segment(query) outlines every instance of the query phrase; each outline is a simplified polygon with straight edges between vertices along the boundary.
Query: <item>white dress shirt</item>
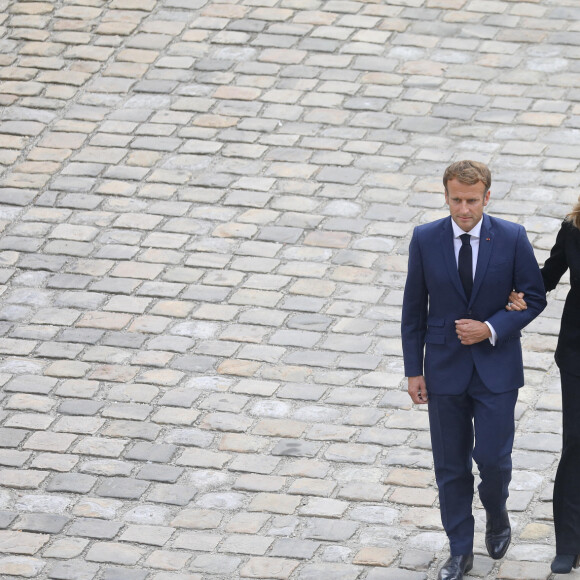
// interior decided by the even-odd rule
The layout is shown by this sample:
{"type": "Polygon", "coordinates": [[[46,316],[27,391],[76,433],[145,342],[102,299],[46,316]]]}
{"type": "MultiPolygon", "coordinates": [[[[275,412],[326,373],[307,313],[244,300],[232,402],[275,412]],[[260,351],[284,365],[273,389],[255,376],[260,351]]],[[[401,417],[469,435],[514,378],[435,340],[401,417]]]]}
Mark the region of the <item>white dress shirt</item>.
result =
{"type": "MultiPolygon", "coordinates": [[[[453,239],[456,263],[458,264],[459,251],[462,244],[461,235],[467,233],[471,236],[470,241],[472,252],[472,273],[474,278],[475,276],[479,248],[481,227],[482,225],[482,219],[468,232],[463,231],[453,220],[451,220],[453,231],[453,239]]],[[[491,343],[494,347],[498,336],[490,323],[486,321],[484,322],[489,328],[492,335],[489,339],[491,343]]]]}

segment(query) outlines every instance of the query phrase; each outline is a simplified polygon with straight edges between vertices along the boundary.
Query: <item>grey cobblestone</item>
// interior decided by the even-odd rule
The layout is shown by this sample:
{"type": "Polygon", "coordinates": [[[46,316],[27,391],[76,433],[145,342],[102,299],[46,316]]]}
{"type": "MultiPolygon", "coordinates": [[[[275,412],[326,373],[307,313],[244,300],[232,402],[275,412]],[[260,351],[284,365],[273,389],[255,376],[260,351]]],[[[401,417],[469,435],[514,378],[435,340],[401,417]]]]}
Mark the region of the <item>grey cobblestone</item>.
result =
{"type": "Polygon", "coordinates": [[[156,484],[152,486],[150,493],[147,495],[147,500],[158,503],[166,503],[172,505],[183,506],[188,505],[197,492],[189,486],[176,484],[156,484]]]}
{"type": "Polygon", "coordinates": [[[24,514],[15,524],[17,529],[29,532],[56,534],[62,530],[69,520],[68,516],[62,516],[54,514],[24,514]]]}
{"type": "Polygon", "coordinates": [[[81,493],[88,493],[94,485],[96,481],[96,478],[88,475],[73,473],[57,474],[51,478],[47,486],[47,491],[81,493]]]}
{"type": "Polygon", "coordinates": [[[125,499],[139,499],[149,486],[147,482],[134,480],[129,478],[117,478],[106,479],[96,490],[97,495],[104,497],[109,497],[125,499]]]}
{"type": "Polygon", "coordinates": [[[119,523],[93,518],[79,518],[69,527],[67,532],[69,535],[93,538],[108,539],[115,537],[123,525],[119,523]]]}
{"type": "Polygon", "coordinates": [[[25,439],[28,434],[28,432],[24,430],[20,429],[4,428],[0,428],[0,446],[5,447],[14,448],[18,447],[21,442],[25,439]]]}

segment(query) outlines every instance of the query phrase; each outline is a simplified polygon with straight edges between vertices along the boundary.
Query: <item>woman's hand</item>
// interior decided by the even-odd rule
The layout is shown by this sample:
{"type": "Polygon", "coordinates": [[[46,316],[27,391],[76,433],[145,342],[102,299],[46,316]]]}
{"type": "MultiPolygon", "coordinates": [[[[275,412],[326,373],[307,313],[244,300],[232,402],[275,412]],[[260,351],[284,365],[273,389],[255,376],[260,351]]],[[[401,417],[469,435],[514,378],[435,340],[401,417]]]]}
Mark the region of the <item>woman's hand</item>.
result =
{"type": "Polygon", "coordinates": [[[511,311],[519,311],[527,309],[527,304],[523,298],[525,293],[519,293],[512,291],[509,296],[507,305],[506,306],[506,310],[511,311]]]}

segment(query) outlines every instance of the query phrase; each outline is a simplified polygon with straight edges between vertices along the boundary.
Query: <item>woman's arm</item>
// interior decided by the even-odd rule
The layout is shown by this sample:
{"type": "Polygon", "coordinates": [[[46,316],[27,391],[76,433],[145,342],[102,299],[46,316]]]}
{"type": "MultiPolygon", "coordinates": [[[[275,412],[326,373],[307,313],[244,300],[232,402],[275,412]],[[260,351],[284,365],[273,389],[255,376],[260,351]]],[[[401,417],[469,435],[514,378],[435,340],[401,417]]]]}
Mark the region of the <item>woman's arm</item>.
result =
{"type": "Polygon", "coordinates": [[[569,228],[576,227],[570,222],[565,220],[562,224],[557,236],[556,241],[550,252],[550,256],[546,261],[541,271],[546,291],[551,291],[556,287],[559,281],[568,268],[565,247],[565,239],[569,228]]]}
{"type": "MultiPolygon", "coordinates": [[[[545,288],[547,292],[553,290],[557,285],[562,276],[568,268],[565,249],[565,244],[566,230],[574,226],[566,220],[562,224],[557,236],[555,243],[550,252],[550,256],[540,270],[543,278],[545,288]]],[[[516,311],[526,310],[527,306],[523,293],[515,290],[511,292],[505,310],[516,311]]]]}

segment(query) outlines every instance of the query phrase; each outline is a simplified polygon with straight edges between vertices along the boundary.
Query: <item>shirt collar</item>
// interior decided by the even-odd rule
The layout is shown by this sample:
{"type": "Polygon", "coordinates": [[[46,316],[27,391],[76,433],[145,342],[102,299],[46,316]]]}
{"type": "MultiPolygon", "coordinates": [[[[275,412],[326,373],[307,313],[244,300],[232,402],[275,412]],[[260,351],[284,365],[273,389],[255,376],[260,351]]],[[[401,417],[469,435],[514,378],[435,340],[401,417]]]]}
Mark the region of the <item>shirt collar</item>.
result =
{"type": "Polygon", "coordinates": [[[482,225],[483,218],[468,232],[464,231],[457,225],[453,219],[451,219],[451,222],[453,230],[454,238],[457,238],[463,234],[467,233],[472,236],[479,239],[482,225]]]}

